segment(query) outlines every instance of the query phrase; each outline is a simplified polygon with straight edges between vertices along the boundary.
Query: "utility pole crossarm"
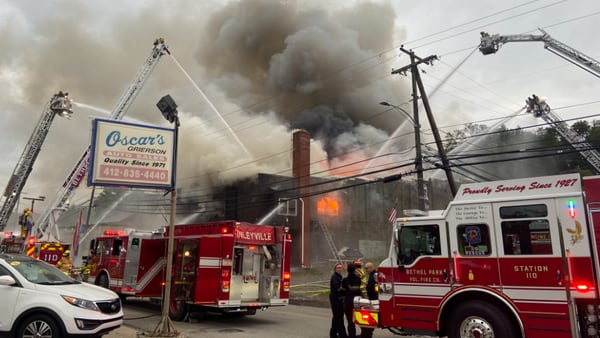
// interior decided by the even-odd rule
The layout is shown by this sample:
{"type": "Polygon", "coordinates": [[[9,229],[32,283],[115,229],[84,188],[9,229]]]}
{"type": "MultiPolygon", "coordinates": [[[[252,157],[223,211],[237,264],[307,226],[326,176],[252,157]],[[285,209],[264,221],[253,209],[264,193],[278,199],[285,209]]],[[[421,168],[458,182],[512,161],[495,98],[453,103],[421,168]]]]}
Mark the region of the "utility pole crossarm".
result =
{"type": "Polygon", "coordinates": [[[418,65],[423,63],[431,65],[433,60],[437,60],[438,59],[436,55],[432,55],[425,58],[421,58],[416,56],[412,51],[409,51],[401,47],[400,50],[410,55],[414,55],[414,58],[419,60],[415,62],[395,70],[393,70],[391,74],[401,74],[405,75],[407,70],[411,70],[413,66],[418,66],[418,65]]]}
{"type": "MultiPolygon", "coordinates": [[[[415,134],[418,135],[419,131],[419,122],[417,110],[418,109],[417,98],[421,98],[424,107],[426,111],[429,122],[439,153],[452,195],[455,196],[457,192],[457,186],[445,151],[443,145],[427,96],[418,69],[418,65],[424,63],[430,64],[437,56],[433,55],[423,58],[416,56],[413,51],[409,51],[401,47],[400,50],[410,56],[411,60],[410,64],[393,71],[392,74],[405,74],[408,69],[412,74],[413,100],[413,109],[415,113],[414,117],[415,125],[415,134]],[[417,95],[417,89],[421,96],[417,95]]],[[[424,201],[424,186],[422,176],[422,159],[420,138],[416,137],[416,142],[415,146],[418,151],[416,153],[416,163],[419,185],[418,189],[420,195],[423,199],[420,203],[422,208],[424,201]]]]}

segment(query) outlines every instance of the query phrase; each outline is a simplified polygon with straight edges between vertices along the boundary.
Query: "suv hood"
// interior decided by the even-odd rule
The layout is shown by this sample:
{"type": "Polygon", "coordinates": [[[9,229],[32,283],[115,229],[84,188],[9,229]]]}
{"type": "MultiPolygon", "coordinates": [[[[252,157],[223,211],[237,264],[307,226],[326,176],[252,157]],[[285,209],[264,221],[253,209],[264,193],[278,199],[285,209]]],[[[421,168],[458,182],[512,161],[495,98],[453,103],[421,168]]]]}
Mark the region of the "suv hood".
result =
{"type": "Polygon", "coordinates": [[[79,284],[44,285],[35,285],[36,290],[45,291],[47,290],[53,293],[59,293],[62,295],[75,297],[93,301],[101,301],[112,300],[118,298],[118,295],[112,291],[89,283],[83,282],[79,284]]]}

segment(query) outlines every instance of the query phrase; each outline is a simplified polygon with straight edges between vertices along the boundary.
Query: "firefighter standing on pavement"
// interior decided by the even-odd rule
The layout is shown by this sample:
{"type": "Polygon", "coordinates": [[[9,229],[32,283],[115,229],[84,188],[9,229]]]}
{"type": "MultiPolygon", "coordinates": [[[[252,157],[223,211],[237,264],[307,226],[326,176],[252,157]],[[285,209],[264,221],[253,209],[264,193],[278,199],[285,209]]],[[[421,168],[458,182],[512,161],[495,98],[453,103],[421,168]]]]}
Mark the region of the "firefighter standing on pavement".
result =
{"type": "Polygon", "coordinates": [[[63,253],[63,255],[56,265],[57,267],[58,268],[66,274],[69,275],[71,271],[73,265],[73,261],[71,257],[70,256],[70,250],[66,249],[63,253]]]}
{"type": "Polygon", "coordinates": [[[344,310],[347,322],[348,330],[348,336],[351,338],[356,338],[356,328],[353,319],[353,301],[355,296],[361,296],[361,292],[360,290],[361,284],[361,280],[356,271],[356,268],[354,264],[348,264],[347,269],[347,275],[342,281],[342,286],[345,292],[344,305],[344,310]]]}
{"type": "Polygon", "coordinates": [[[360,258],[355,260],[354,261],[353,263],[356,269],[356,273],[359,278],[360,278],[361,282],[361,286],[360,288],[362,297],[367,297],[366,290],[367,276],[365,272],[362,267],[362,262],[360,258]]]}
{"type": "Polygon", "coordinates": [[[330,280],[330,292],[329,297],[332,313],[332,320],[329,335],[330,338],[348,338],[344,324],[344,294],[342,286],[342,265],[338,263],[335,264],[333,273],[330,280]]]}
{"type": "MultiPolygon", "coordinates": [[[[365,269],[368,275],[366,285],[365,287],[366,291],[367,298],[372,301],[374,300],[378,300],[378,296],[379,290],[377,278],[377,271],[374,266],[372,262],[367,262],[365,265],[365,269]]],[[[361,327],[361,338],[371,338],[373,335],[374,328],[361,327]]]]}

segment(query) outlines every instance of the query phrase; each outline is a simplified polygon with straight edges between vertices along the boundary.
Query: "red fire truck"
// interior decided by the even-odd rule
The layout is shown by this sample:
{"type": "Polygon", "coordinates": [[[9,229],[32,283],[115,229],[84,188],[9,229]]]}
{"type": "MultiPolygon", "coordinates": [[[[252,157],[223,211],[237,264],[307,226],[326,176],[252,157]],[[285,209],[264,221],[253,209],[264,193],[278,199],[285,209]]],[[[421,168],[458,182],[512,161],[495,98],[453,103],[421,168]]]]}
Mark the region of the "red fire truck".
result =
{"type": "MultiPolygon", "coordinates": [[[[191,311],[199,313],[214,312],[236,312],[255,315],[257,309],[287,305],[289,300],[291,237],[287,228],[252,224],[233,221],[223,221],[199,224],[176,225],[174,234],[175,242],[171,292],[170,317],[175,320],[183,320],[191,311]]],[[[124,299],[128,296],[162,298],[165,276],[168,229],[164,231],[151,232],[129,231],[105,231],[104,235],[93,240],[88,261],[90,270],[89,281],[115,291],[124,299]]]]}
{"type": "Polygon", "coordinates": [[[361,326],[386,328],[397,334],[421,334],[453,338],[480,337],[512,338],[517,337],[540,338],[599,337],[600,298],[598,287],[600,272],[598,249],[600,245],[600,176],[582,178],[577,174],[562,175],[461,185],[454,199],[444,211],[431,211],[420,217],[398,218],[394,225],[389,256],[378,267],[379,301],[355,298],[354,321],[361,326]]]}
{"type": "Polygon", "coordinates": [[[65,250],[69,249],[69,245],[58,243],[60,242],[53,242],[39,241],[34,237],[29,237],[27,241],[19,236],[15,236],[12,232],[4,232],[2,240],[0,242],[0,252],[24,254],[31,257],[45,261],[55,266],[62,257],[65,250]]]}

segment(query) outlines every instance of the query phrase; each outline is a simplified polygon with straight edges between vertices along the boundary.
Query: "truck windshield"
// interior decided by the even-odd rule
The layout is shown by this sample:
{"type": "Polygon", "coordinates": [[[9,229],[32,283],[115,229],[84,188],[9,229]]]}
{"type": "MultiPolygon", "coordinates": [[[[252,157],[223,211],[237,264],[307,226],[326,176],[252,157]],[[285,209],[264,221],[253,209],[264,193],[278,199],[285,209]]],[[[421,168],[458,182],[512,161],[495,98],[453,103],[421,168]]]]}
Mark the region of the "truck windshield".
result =
{"type": "Polygon", "coordinates": [[[71,278],[54,266],[42,261],[34,260],[13,260],[8,262],[13,268],[27,280],[33,283],[51,285],[71,284],[80,283],[71,278]]]}

